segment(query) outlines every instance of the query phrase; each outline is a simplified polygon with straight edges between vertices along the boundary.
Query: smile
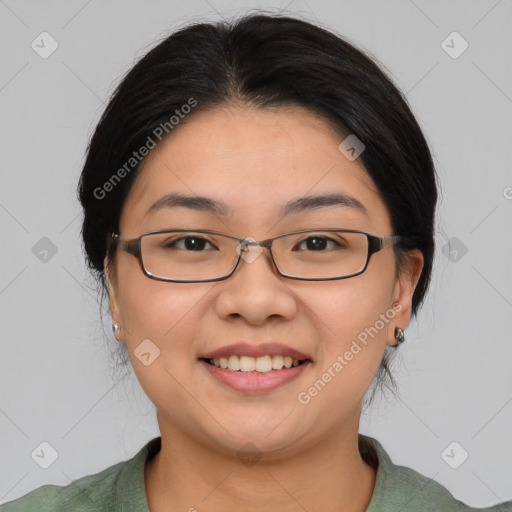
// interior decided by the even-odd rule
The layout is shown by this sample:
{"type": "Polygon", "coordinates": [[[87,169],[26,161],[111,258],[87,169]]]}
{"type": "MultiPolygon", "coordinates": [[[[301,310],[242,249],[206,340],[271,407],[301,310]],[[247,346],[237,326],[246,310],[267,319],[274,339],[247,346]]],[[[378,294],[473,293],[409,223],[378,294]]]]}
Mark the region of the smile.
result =
{"type": "Polygon", "coordinates": [[[254,395],[270,392],[298,378],[313,362],[309,359],[293,361],[289,356],[264,356],[256,358],[245,356],[239,357],[235,355],[228,358],[210,359],[200,358],[199,362],[218,383],[245,394],[254,395]],[[231,365],[233,369],[221,367],[221,359],[223,364],[231,365]],[[269,369],[269,365],[274,365],[277,367],[269,369]],[[214,363],[218,361],[218,366],[214,363]]]}
{"type": "Polygon", "coordinates": [[[289,356],[276,355],[272,356],[268,355],[255,358],[256,357],[231,355],[232,356],[226,357],[203,359],[208,363],[218,368],[228,369],[232,371],[266,373],[275,370],[281,370],[284,368],[290,368],[298,366],[307,360],[301,360],[293,359],[289,356]]]}

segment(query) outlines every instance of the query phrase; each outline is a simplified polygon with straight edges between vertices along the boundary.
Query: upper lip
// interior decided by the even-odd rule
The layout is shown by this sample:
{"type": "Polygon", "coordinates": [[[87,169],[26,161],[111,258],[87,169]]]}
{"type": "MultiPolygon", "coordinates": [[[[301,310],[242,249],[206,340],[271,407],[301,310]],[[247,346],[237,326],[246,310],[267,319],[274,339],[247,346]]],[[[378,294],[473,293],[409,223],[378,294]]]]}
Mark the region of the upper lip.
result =
{"type": "Polygon", "coordinates": [[[225,346],[203,355],[199,358],[207,359],[211,359],[223,357],[228,357],[232,355],[243,356],[249,356],[255,358],[270,355],[268,356],[280,355],[284,357],[289,355],[294,360],[299,360],[311,359],[309,356],[295,349],[280,343],[275,343],[271,342],[267,343],[263,343],[256,345],[252,345],[248,343],[242,342],[225,346]]]}

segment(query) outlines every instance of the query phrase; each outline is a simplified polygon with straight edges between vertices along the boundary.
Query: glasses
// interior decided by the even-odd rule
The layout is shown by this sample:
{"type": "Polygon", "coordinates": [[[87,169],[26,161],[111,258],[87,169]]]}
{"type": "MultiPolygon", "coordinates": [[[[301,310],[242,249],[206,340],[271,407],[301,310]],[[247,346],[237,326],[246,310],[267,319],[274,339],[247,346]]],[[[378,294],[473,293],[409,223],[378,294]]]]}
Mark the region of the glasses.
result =
{"type": "Polygon", "coordinates": [[[126,240],[115,233],[111,233],[111,242],[116,243],[126,252],[138,258],[143,272],[147,277],[158,280],[173,282],[201,282],[218,281],[226,279],[234,273],[242,258],[248,263],[252,262],[260,255],[264,247],[268,249],[272,260],[280,275],[287,278],[300,280],[317,281],[344,279],[362,274],[367,268],[371,255],[389,246],[409,238],[402,236],[377,237],[362,231],[330,228],[298,230],[258,242],[251,238],[242,239],[219,232],[208,230],[173,229],[148,232],[137,238],[126,240]]]}

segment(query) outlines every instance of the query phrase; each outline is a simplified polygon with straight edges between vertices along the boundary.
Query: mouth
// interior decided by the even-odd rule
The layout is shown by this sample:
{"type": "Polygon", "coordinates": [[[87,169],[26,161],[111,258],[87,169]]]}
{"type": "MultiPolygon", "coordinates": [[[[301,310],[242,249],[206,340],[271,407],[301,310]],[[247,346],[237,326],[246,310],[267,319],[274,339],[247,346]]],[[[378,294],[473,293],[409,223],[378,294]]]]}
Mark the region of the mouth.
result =
{"type": "Polygon", "coordinates": [[[290,356],[286,357],[280,356],[261,356],[257,358],[233,355],[228,358],[224,357],[220,358],[199,358],[198,362],[217,383],[247,395],[262,395],[276,390],[282,386],[289,385],[308,369],[312,362],[309,358],[301,360],[292,360],[290,356]],[[271,365],[277,367],[272,369],[271,365]]]}
{"type": "Polygon", "coordinates": [[[254,395],[263,394],[274,390],[297,379],[313,362],[312,357],[284,344],[271,342],[261,343],[257,345],[241,342],[219,348],[211,352],[201,355],[197,360],[216,382],[242,393],[254,395]]]}
{"type": "Polygon", "coordinates": [[[198,358],[203,361],[212,366],[219,368],[236,372],[242,372],[265,373],[280,371],[284,369],[294,368],[301,365],[312,362],[310,358],[294,359],[290,356],[274,355],[266,355],[258,357],[231,355],[227,357],[209,358],[198,358]]]}

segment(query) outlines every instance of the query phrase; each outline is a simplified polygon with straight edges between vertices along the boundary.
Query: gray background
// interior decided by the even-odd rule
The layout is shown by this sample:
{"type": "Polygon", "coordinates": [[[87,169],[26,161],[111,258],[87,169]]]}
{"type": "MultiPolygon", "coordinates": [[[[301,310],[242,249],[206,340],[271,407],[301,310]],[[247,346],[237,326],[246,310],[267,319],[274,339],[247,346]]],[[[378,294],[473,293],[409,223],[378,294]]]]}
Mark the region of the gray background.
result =
{"type": "MultiPolygon", "coordinates": [[[[382,397],[362,419],[361,431],[379,439],[396,463],[409,466],[445,485],[459,499],[480,508],[512,497],[512,371],[512,282],[511,259],[512,179],[509,151],[512,139],[512,0],[453,1],[397,0],[392,1],[230,2],[222,0],[156,1],[28,1],[0,0],[0,132],[2,143],[0,202],[1,255],[0,278],[1,344],[0,371],[0,502],[10,501],[46,483],[64,484],[133,456],[148,440],[158,435],[155,412],[132,373],[120,380],[121,372],[114,372],[111,353],[116,347],[106,318],[102,326],[95,290],[83,263],[79,234],[81,215],[75,192],[87,141],[116,82],[156,40],[191,20],[215,20],[244,12],[247,8],[283,9],[333,28],[376,56],[388,69],[408,99],[432,147],[442,188],[438,212],[436,265],[430,293],[418,319],[406,332],[406,342],[399,350],[394,370],[401,392],[399,399],[382,397]],[[58,460],[44,470],[29,455],[45,440],[59,453],[58,460]],[[469,453],[469,458],[455,470],[440,455],[455,440],[469,453]],[[46,30],[60,46],[45,60],[30,45],[46,30]],[[461,39],[444,39],[456,30],[470,46],[457,59],[447,54],[461,51],[461,39]],[[44,252],[48,245],[50,239],[57,252],[44,252]]],[[[461,447],[449,453],[453,462],[461,458],[461,447]]]]}

